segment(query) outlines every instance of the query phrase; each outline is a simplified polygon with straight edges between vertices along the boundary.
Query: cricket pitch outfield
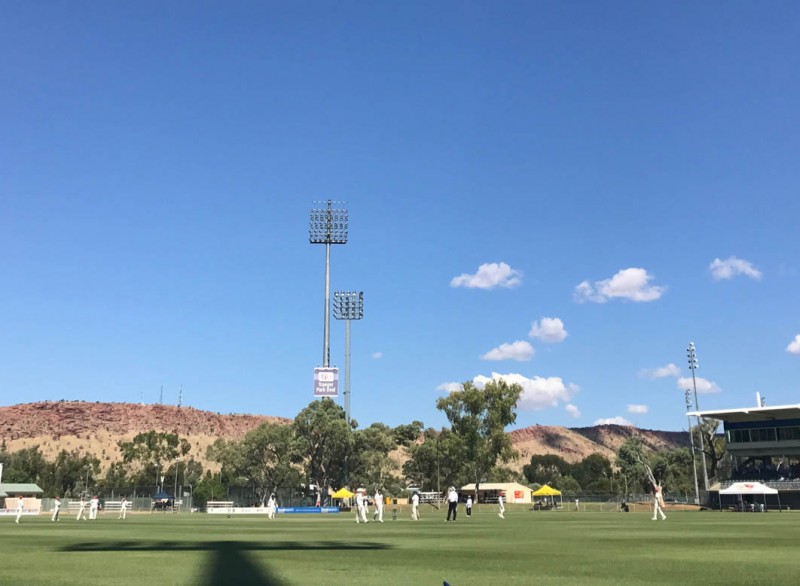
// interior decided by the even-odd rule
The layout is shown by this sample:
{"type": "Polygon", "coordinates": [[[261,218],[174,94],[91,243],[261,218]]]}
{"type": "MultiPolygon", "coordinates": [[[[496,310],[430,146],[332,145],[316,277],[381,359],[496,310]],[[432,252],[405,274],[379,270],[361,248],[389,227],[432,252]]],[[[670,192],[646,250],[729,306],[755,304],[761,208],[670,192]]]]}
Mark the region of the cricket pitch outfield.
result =
{"type": "Polygon", "coordinates": [[[769,584],[798,584],[796,553],[800,516],[792,512],[762,514],[706,512],[671,512],[667,521],[652,522],[649,513],[537,512],[508,508],[505,520],[499,519],[492,508],[484,507],[469,519],[460,512],[457,523],[444,523],[444,512],[428,510],[417,523],[405,515],[382,523],[355,524],[353,515],[286,515],[269,522],[265,517],[228,517],[202,514],[136,514],[123,521],[110,514],[93,521],[78,521],[68,516],[53,524],[48,516],[26,517],[17,526],[12,517],[0,518],[0,537],[3,547],[0,586],[102,585],[271,586],[330,585],[387,585],[441,586],[445,579],[451,586],[527,584],[540,585],[769,584]]]}

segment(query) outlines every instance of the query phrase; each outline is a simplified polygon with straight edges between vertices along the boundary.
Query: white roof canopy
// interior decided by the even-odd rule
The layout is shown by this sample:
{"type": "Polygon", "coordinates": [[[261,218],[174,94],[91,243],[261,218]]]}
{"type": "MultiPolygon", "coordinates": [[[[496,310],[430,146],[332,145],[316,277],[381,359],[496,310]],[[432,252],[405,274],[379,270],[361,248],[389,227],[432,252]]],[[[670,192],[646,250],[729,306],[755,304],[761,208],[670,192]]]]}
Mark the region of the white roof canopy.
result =
{"type": "Polygon", "coordinates": [[[723,410],[701,411],[693,411],[686,414],[689,416],[696,416],[716,419],[728,422],[757,422],[775,420],[800,419],[800,405],[783,405],[785,406],[765,407],[755,407],[723,410]]]}
{"type": "Polygon", "coordinates": [[[769,487],[759,482],[738,482],[725,489],[719,491],[719,495],[742,494],[757,494],[761,495],[770,494],[778,494],[778,490],[769,487]]]}

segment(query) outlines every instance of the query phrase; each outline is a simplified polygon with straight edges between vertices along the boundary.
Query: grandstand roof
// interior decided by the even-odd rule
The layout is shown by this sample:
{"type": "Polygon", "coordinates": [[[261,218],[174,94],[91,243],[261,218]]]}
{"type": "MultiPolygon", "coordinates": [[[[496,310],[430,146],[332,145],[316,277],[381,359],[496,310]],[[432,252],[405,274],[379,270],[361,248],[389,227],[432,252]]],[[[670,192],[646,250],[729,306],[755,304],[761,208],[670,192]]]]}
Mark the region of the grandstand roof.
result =
{"type": "Polygon", "coordinates": [[[8,497],[8,495],[29,494],[42,494],[43,490],[37,485],[33,483],[0,483],[0,492],[5,492],[8,497]]]}
{"type": "Polygon", "coordinates": [[[789,405],[770,407],[754,407],[729,410],[697,411],[687,413],[686,415],[710,418],[732,422],[753,422],[773,420],[800,419],[800,404],[796,405],[789,405]]]}

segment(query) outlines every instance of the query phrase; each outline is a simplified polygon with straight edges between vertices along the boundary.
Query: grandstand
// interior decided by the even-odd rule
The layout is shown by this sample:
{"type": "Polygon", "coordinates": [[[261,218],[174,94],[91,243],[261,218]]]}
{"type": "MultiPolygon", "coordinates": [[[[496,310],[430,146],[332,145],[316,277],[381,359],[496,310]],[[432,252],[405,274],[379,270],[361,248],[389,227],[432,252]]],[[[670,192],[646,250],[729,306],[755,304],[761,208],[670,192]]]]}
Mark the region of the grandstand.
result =
{"type": "MultiPolygon", "coordinates": [[[[692,412],[687,415],[719,420],[723,423],[726,442],[726,450],[733,460],[733,469],[730,479],[723,480],[709,488],[711,504],[720,504],[719,491],[731,486],[734,482],[747,481],[760,482],[779,491],[780,503],[786,508],[800,508],[800,404],[771,407],[756,407],[727,410],[703,411],[692,412]]],[[[726,504],[723,499],[721,506],[726,504]]]]}

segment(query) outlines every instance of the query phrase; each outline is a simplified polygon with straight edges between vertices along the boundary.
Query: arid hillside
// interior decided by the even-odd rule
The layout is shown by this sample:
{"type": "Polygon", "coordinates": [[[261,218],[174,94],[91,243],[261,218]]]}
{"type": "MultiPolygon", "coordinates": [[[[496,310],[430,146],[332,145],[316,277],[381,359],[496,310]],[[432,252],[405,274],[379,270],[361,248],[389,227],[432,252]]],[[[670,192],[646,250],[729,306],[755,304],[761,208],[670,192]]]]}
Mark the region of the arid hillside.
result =
{"type": "Polygon", "coordinates": [[[520,455],[518,463],[520,467],[529,462],[531,455],[548,454],[556,454],[572,464],[591,454],[598,453],[614,461],[616,451],[629,437],[639,437],[650,449],[659,450],[689,445],[689,437],[687,432],[670,432],[638,429],[633,427],[614,425],[606,425],[582,428],[570,428],[537,425],[510,432],[512,442],[520,455]]]}
{"type": "MultiPolygon", "coordinates": [[[[138,433],[152,430],[175,433],[188,439],[192,446],[191,455],[206,466],[205,449],[218,438],[238,439],[264,422],[290,423],[288,419],[268,416],[248,415],[223,415],[191,408],[154,404],[99,403],[63,401],[22,404],[0,408],[0,438],[10,451],[36,446],[50,459],[61,450],[87,452],[98,455],[104,468],[121,457],[116,442],[130,440],[138,433]]],[[[509,432],[520,457],[513,467],[519,469],[535,454],[557,454],[569,462],[576,462],[593,453],[600,453],[613,461],[616,449],[630,436],[639,436],[650,448],[659,449],[688,445],[688,435],[684,432],[653,431],[615,425],[575,428],[537,425],[509,432]]],[[[399,454],[399,461],[405,459],[399,454]]]]}
{"type": "Polygon", "coordinates": [[[206,465],[206,448],[218,438],[237,439],[265,422],[290,423],[288,419],[268,416],[248,415],[224,415],[190,408],[156,404],[97,403],[69,401],[22,404],[0,408],[0,437],[9,451],[36,446],[49,459],[62,450],[93,453],[101,459],[101,465],[105,467],[121,458],[116,442],[129,440],[139,433],[153,430],[178,434],[188,440],[193,447],[189,454],[206,465]]]}

